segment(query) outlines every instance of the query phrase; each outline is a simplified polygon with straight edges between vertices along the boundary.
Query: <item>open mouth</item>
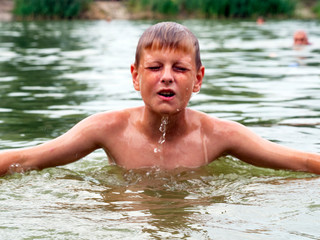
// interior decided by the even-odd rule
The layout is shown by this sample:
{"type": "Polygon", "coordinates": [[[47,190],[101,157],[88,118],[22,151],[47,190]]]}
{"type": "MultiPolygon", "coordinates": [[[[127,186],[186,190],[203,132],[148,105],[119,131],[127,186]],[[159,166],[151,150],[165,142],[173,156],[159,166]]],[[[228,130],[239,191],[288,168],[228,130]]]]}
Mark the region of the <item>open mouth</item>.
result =
{"type": "Polygon", "coordinates": [[[166,98],[169,98],[174,96],[176,94],[171,90],[163,90],[159,92],[158,91],[158,95],[162,96],[166,98]]]}

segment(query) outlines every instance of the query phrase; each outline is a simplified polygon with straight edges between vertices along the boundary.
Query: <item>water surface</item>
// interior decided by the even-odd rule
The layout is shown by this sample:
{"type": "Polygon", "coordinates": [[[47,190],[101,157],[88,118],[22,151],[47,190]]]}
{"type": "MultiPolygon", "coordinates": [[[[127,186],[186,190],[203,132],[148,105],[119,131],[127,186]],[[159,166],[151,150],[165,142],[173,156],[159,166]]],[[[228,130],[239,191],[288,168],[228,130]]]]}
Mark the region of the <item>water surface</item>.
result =
{"type": "MultiPolygon", "coordinates": [[[[319,197],[320,178],[312,174],[256,168],[230,157],[222,158],[208,166],[193,170],[160,171],[156,169],[127,171],[110,165],[103,151],[98,150],[78,162],[66,166],[0,177],[0,239],[300,239],[319,239],[320,202],[319,197]]],[[[141,33],[154,22],[147,21],[101,21],[45,22],[0,22],[0,149],[32,146],[59,136],[83,118],[97,112],[141,105],[140,95],[132,87],[129,65],[134,61],[135,46],[141,33]]],[[[206,68],[206,75],[201,92],[192,98],[190,107],[218,117],[237,121],[244,124],[263,137],[283,145],[306,151],[320,152],[320,40],[319,21],[269,21],[261,27],[250,21],[210,21],[190,20],[184,22],[199,38],[203,63],[206,68]],[[292,49],[292,35],[296,29],[306,29],[312,45],[299,49],[292,49]]]]}

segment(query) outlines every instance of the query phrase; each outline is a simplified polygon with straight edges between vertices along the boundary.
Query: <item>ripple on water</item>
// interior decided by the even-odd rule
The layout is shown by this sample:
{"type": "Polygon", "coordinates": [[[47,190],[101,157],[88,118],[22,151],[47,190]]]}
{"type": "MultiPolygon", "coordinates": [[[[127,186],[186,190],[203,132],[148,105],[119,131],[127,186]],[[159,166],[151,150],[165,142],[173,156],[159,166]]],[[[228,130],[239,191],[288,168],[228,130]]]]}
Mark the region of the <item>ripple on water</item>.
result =
{"type": "MultiPolygon", "coordinates": [[[[128,171],[108,164],[104,153],[91,155],[76,163],[61,167],[8,176],[0,178],[1,237],[5,239],[28,239],[42,238],[67,239],[128,239],[137,236],[141,239],[226,239],[265,239],[318,238],[319,201],[314,197],[319,195],[319,179],[311,174],[256,168],[231,158],[223,158],[205,167],[197,169],[176,169],[172,171],[163,171],[155,168],[128,171]]],[[[63,133],[73,125],[88,115],[97,112],[141,105],[142,101],[133,90],[129,68],[134,59],[135,46],[141,33],[151,24],[147,21],[91,21],[17,22],[0,23],[0,93],[2,97],[0,102],[1,148],[26,147],[35,145],[63,133]]],[[[301,149],[315,152],[319,151],[319,73],[319,27],[316,21],[270,21],[259,27],[252,21],[216,21],[189,20],[184,22],[199,38],[203,63],[206,68],[206,76],[201,92],[191,98],[190,107],[220,117],[238,121],[247,125],[260,135],[275,142],[301,149]],[[303,49],[292,49],[292,34],[297,27],[307,29],[313,44],[303,49]]],[[[163,134],[159,145],[166,139],[163,134]]]]}

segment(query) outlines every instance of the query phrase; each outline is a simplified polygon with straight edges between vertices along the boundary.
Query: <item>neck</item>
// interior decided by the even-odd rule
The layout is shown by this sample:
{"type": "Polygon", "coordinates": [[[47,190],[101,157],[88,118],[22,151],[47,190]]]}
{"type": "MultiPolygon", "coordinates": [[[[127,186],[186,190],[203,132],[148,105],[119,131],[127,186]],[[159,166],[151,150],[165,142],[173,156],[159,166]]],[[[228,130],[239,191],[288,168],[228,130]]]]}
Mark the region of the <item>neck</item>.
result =
{"type": "Polygon", "coordinates": [[[152,138],[159,138],[159,136],[163,135],[164,130],[168,139],[177,134],[178,133],[183,133],[185,130],[187,126],[186,122],[186,114],[188,110],[186,109],[183,110],[172,115],[173,114],[161,114],[149,111],[146,109],[144,109],[142,120],[141,120],[143,131],[152,138]]]}

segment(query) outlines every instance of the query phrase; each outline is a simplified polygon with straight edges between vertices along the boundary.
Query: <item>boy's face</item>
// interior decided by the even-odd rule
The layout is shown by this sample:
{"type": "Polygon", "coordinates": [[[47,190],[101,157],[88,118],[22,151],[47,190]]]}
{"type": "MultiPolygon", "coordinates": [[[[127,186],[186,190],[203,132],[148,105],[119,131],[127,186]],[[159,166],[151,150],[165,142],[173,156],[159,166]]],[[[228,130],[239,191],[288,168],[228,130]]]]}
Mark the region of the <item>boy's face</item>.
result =
{"type": "Polygon", "coordinates": [[[195,57],[193,52],[187,52],[180,50],[165,49],[155,50],[151,50],[143,49],[139,66],[131,65],[131,71],[133,79],[134,88],[141,93],[142,99],[144,100],[146,107],[152,111],[162,114],[175,114],[185,109],[191,97],[192,92],[199,92],[204,74],[204,69],[203,65],[198,71],[195,62],[195,57]]]}

